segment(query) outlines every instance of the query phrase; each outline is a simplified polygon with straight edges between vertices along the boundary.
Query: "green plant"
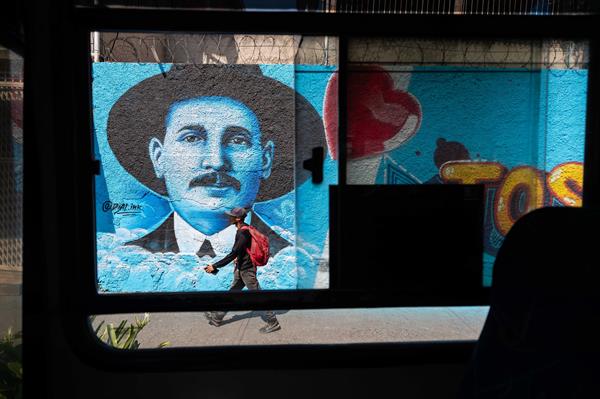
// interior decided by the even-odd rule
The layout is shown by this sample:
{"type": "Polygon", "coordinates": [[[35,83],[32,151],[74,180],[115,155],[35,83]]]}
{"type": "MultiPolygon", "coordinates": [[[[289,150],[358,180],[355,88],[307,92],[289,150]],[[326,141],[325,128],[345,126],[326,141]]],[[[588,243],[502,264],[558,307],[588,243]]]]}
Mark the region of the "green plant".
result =
{"type": "MultiPolygon", "coordinates": [[[[105,324],[104,320],[96,327],[95,332],[96,336],[103,342],[112,347],[120,349],[138,349],[140,345],[137,339],[139,332],[150,323],[150,317],[148,313],[145,313],[142,319],[135,317],[134,322],[130,322],[128,326],[128,320],[122,320],[116,329],[112,323],[105,324]]],[[[164,341],[157,347],[162,348],[170,345],[170,342],[164,341]]],[[[95,316],[91,316],[89,321],[93,323],[95,316]]]]}
{"type": "Polygon", "coordinates": [[[0,342],[0,399],[18,399],[22,398],[22,377],[23,373],[22,364],[22,334],[21,330],[13,335],[11,327],[0,342]]]}

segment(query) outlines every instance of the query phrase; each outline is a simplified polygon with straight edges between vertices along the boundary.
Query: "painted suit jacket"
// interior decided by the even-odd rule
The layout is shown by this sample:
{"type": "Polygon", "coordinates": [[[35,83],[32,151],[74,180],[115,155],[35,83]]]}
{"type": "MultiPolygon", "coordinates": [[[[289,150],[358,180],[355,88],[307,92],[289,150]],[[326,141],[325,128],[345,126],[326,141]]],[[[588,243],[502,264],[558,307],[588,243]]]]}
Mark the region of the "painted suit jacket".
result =
{"type": "MultiPolygon", "coordinates": [[[[148,234],[138,239],[126,243],[125,245],[133,245],[141,247],[153,253],[165,253],[169,252],[180,253],[175,234],[174,225],[174,214],[173,213],[157,228],[148,234]]],[[[271,257],[284,248],[291,245],[288,241],[283,238],[274,231],[259,217],[255,213],[251,213],[251,225],[264,234],[269,238],[269,242],[271,257]]]]}

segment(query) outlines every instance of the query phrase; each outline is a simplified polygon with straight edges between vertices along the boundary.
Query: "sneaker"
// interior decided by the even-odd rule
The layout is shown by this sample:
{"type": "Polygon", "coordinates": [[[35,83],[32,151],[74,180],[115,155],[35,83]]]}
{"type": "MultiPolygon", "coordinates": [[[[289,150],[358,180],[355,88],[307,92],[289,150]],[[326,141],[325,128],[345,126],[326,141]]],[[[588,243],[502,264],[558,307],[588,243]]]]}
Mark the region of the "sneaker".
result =
{"type": "Polygon", "coordinates": [[[276,320],[273,322],[269,322],[264,326],[259,329],[259,332],[264,334],[269,333],[280,330],[281,328],[280,323],[276,320]]]}
{"type": "Polygon", "coordinates": [[[210,319],[212,320],[209,320],[209,325],[210,325],[217,327],[221,327],[219,326],[223,323],[220,321],[214,320],[210,319]]]}
{"type": "Polygon", "coordinates": [[[208,321],[209,321],[209,325],[211,325],[217,327],[218,327],[222,324],[222,320],[220,320],[214,317],[214,315],[210,312],[205,312],[204,314],[208,321]]]}

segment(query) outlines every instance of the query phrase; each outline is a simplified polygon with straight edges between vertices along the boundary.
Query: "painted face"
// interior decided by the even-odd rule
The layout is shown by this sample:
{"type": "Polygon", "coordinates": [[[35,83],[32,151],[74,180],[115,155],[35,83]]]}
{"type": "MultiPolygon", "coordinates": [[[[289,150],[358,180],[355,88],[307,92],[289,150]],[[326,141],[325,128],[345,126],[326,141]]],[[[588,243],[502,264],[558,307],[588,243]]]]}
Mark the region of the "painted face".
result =
{"type": "Polygon", "coordinates": [[[150,153],[157,176],[165,180],[168,195],[174,209],[189,223],[195,226],[206,234],[211,234],[216,227],[209,226],[212,218],[220,218],[227,224],[227,219],[222,217],[224,211],[237,207],[251,207],[259,189],[261,179],[266,179],[270,174],[273,156],[274,146],[270,141],[263,146],[261,142],[261,135],[259,123],[254,113],[244,104],[226,97],[202,97],[174,103],[171,107],[165,121],[166,133],[162,143],[154,137],[150,143],[150,153]]]}

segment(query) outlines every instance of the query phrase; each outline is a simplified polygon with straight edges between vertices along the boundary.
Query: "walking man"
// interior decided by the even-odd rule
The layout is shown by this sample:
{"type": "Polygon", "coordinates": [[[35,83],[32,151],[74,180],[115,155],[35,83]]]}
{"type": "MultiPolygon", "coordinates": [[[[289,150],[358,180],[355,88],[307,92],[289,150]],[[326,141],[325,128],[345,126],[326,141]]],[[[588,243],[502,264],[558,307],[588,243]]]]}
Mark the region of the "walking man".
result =
{"type": "MultiPolygon", "coordinates": [[[[208,265],[203,269],[208,273],[217,273],[218,269],[234,261],[235,264],[233,281],[230,290],[242,290],[245,286],[250,290],[260,290],[260,286],[257,279],[256,274],[257,270],[251,259],[248,250],[250,248],[252,237],[248,229],[243,227],[249,226],[244,221],[248,212],[243,208],[239,207],[225,213],[229,218],[230,223],[236,226],[237,230],[233,247],[231,252],[221,260],[213,264],[208,265]]],[[[260,328],[260,333],[270,333],[281,329],[280,325],[273,311],[265,311],[266,325],[260,328]]],[[[205,314],[210,324],[217,327],[221,325],[226,312],[220,311],[214,312],[206,312],[205,314]]]]}

